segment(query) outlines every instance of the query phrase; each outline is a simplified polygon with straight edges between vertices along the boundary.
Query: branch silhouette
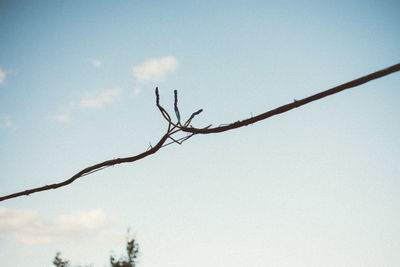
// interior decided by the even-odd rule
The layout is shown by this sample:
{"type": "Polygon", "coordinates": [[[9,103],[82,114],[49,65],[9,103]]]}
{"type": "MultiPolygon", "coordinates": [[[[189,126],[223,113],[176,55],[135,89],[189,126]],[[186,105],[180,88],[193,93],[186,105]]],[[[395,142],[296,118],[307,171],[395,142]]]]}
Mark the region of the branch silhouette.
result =
{"type": "Polygon", "coordinates": [[[213,128],[201,129],[190,127],[181,127],[182,131],[191,133],[200,134],[204,134],[217,133],[226,131],[249,125],[276,115],[280,114],[309,103],[351,88],[361,85],[368,82],[382,77],[400,70],[400,63],[362,77],[343,84],[313,95],[300,100],[294,100],[294,102],[281,106],[277,108],[247,119],[222,126],[213,128]]]}
{"type": "Polygon", "coordinates": [[[161,138],[155,146],[150,146],[148,150],[144,152],[134,156],[109,160],[93,165],[82,170],[63,182],[47,185],[14,193],[0,197],[0,202],[6,200],[38,192],[45,191],[52,189],[56,189],[70,184],[76,180],[90,174],[101,170],[108,167],[123,163],[130,163],[144,158],[155,153],[163,147],[175,143],[180,144],[196,134],[204,134],[217,133],[226,131],[249,125],[276,115],[281,114],[290,110],[320,99],[363,84],[368,82],[385,76],[400,70],[400,63],[389,67],[340,85],[305,98],[279,107],[261,114],[254,117],[232,123],[227,125],[211,128],[211,125],[204,128],[196,128],[189,126],[193,118],[203,111],[201,109],[193,113],[186,122],[182,126],[179,110],[177,104],[177,90],[174,91],[174,109],[177,119],[177,123],[173,122],[170,115],[166,111],[159,103],[160,99],[158,89],[155,90],[156,98],[156,105],[164,118],[168,123],[168,127],[167,131],[161,138]],[[178,132],[186,132],[187,136],[182,137],[178,139],[171,137],[178,132]],[[169,139],[173,140],[166,144],[164,143],[169,139]]]}

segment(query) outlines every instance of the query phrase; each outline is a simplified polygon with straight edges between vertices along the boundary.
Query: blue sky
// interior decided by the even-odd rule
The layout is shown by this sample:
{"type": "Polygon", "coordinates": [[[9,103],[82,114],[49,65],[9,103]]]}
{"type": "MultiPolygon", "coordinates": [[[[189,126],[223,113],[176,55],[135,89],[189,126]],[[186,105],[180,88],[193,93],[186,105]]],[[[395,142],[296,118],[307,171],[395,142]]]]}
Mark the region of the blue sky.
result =
{"type": "MultiPolygon", "coordinates": [[[[282,1],[37,1],[0,1],[0,195],[64,180],[86,167],[105,160],[138,154],[157,142],[168,127],[155,106],[154,87],[160,87],[161,103],[172,112],[174,88],[178,90],[181,115],[185,118],[201,107],[205,110],[193,122],[194,126],[218,125],[246,118],[400,62],[400,5],[397,1],[282,1]]],[[[399,74],[394,74],[251,126],[219,134],[194,137],[183,144],[165,147],[156,154],[135,163],[116,166],[85,177],[66,187],[0,203],[0,266],[50,266],[56,252],[60,251],[75,264],[107,266],[110,250],[119,256],[124,250],[126,229],[130,226],[141,247],[140,266],[146,267],[166,266],[298,266],[400,266],[400,232],[400,167],[399,74]]]]}

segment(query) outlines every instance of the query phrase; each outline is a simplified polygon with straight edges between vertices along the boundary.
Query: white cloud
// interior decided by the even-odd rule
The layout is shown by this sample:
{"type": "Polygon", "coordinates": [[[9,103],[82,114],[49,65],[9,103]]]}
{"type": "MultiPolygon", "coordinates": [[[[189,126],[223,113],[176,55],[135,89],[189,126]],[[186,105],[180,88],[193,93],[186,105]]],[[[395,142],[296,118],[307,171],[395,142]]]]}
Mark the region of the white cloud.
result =
{"type": "Polygon", "coordinates": [[[92,63],[94,67],[98,67],[97,68],[102,66],[102,62],[99,60],[93,60],[92,63]]]}
{"type": "Polygon", "coordinates": [[[173,72],[177,69],[178,65],[178,61],[175,57],[171,56],[166,56],[168,57],[164,57],[157,59],[151,59],[145,62],[141,65],[133,67],[132,69],[135,76],[140,82],[144,83],[151,82],[155,82],[162,81],[168,72],[173,72]]]}
{"type": "Polygon", "coordinates": [[[0,84],[4,83],[5,79],[6,79],[6,74],[0,67],[0,84]]]}
{"type": "Polygon", "coordinates": [[[0,233],[3,233],[10,230],[17,229],[24,226],[24,225],[28,224],[38,216],[38,212],[37,211],[29,210],[12,210],[8,209],[5,207],[0,207],[0,233]]]}
{"type": "Polygon", "coordinates": [[[67,122],[70,121],[70,117],[69,114],[64,113],[62,114],[58,114],[49,116],[48,118],[52,120],[63,122],[67,122]]]}
{"type": "MultiPolygon", "coordinates": [[[[65,123],[70,121],[72,112],[77,109],[98,109],[102,107],[107,104],[114,102],[119,98],[123,90],[119,88],[112,88],[96,92],[88,93],[81,93],[77,100],[71,101],[68,107],[63,107],[60,113],[54,113],[47,116],[46,119],[65,123]]],[[[0,119],[0,127],[1,125],[1,117],[0,119]]]]}
{"type": "Polygon", "coordinates": [[[115,221],[103,211],[98,209],[85,212],[83,211],[74,211],[69,214],[62,215],[54,219],[45,219],[41,218],[38,211],[32,210],[15,210],[4,207],[0,207],[0,239],[13,239],[20,243],[28,245],[42,244],[70,240],[83,240],[89,238],[93,239],[98,238],[102,238],[105,236],[110,236],[110,228],[115,221]]]}
{"type": "Polygon", "coordinates": [[[13,123],[9,120],[8,116],[3,116],[5,117],[0,118],[0,128],[9,128],[13,126],[13,123]]]}
{"type": "Polygon", "coordinates": [[[94,108],[99,108],[103,106],[104,104],[111,103],[118,99],[120,95],[122,90],[118,88],[114,88],[112,89],[104,90],[96,94],[87,94],[89,93],[84,94],[78,102],[74,102],[73,101],[72,106],[76,107],[93,109],[94,108]]]}

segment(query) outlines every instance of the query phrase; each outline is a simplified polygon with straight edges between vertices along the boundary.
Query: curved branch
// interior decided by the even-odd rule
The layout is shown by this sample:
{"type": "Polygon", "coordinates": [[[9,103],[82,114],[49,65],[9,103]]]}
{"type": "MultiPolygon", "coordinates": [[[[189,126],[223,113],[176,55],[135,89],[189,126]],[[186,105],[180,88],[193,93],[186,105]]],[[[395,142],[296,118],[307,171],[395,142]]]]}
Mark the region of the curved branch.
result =
{"type": "Polygon", "coordinates": [[[365,76],[346,83],[335,87],[300,100],[296,100],[292,103],[287,104],[274,109],[251,118],[240,121],[235,122],[230,124],[218,127],[204,129],[206,128],[197,128],[179,127],[182,131],[191,133],[200,134],[204,134],[217,133],[226,131],[249,125],[254,123],[276,115],[280,114],[309,103],[337,93],[347,89],[349,89],[390,74],[396,72],[400,70],[400,63],[390,67],[370,74],[365,76]]]}
{"type": "Polygon", "coordinates": [[[26,190],[8,195],[0,197],[0,202],[9,199],[14,198],[25,195],[29,195],[33,193],[54,189],[65,186],[84,176],[108,167],[119,164],[124,163],[128,163],[133,162],[146,157],[157,152],[162,147],[165,142],[169,137],[171,133],[167,132],[159,141],[156,145],[147,151],[132,157],[120,158],[105,161],[86,168],[77,173],[70,178],[62,182],[26,190]]]}

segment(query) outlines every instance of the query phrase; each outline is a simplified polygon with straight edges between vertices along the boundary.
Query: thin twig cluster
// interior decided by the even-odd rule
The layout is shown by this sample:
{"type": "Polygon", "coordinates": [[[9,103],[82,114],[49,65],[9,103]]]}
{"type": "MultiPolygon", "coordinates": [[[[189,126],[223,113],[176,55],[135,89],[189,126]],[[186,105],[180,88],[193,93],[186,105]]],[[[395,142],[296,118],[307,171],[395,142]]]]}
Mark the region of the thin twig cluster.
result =
{"type": "Polygon", "coordinates": [[[171,136],[181,131],[183,127],[185,127],[189,126],[192,120],[196,115],[200,114],[203,110],[201,109],[193,113],[192,114],[186,122],[182,125],[181,123],[181,119],[178,107],[178,101],[177,90],[174,90],[174,110],[177,120],[176,124],[172,121],[171,117],[168,113],[160,104],[160,100],[158,88],[157,86],[155,90],[156,98],[156,105],[160,111],[162,115],[168,123],[168,127],[167,134],[169,134],[168,138],[172,140],[172,142],[163,145],[162,147],[164,147],[173,143],[181,144],[188,139],[194,135],[196,133],[189,133],[184,137],[182,137],[178,139],[175,139],[171,136]]]}

